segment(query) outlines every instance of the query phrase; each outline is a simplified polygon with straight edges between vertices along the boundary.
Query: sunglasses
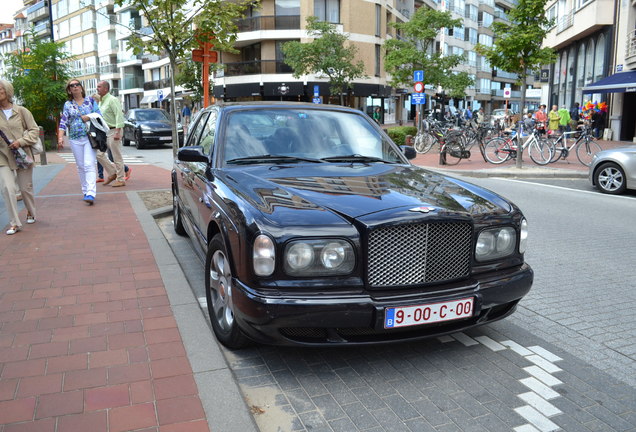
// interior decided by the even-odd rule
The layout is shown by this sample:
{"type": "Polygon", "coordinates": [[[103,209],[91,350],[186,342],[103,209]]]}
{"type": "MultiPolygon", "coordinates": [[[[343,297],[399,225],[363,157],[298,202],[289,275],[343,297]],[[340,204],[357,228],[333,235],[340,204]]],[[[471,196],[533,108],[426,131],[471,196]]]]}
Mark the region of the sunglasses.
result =
{"type": "Polygon", "coordinates": [[[70,85],[69,83],[69,88],[76,87],[81,87],[81,84],[77,83],[71,83],[70,85]]]}

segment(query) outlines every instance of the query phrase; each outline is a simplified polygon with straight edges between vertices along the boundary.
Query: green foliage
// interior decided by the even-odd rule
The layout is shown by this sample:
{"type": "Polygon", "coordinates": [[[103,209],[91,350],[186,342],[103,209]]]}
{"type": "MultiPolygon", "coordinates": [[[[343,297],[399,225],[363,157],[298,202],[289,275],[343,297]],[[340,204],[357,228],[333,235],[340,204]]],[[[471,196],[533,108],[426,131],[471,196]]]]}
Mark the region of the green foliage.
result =
{"type": "Polygon", "coordinates": [[[516,6],[509,11],[507,15],[510,22],[495,21],[491,26],[494,33],[494,43],[491,48],[480,44],[476,45],[476,51],[487,58],[493,66],[504,71],[518,74],[523,83],[529,71],[537,70],[543,65],[552,63],[556,58],[556,54],[552,48],[541,48],[544,39],[552,22],[545,16],[545,7],[547,0],[519,0],[516,6]]]}
{"type": "MultiPolygon", "coordinates": [[[[141,12],[150,29],[132,30],[127,43],[134,53],[138,55],[144,53],[160,55],[167,55],[170,61],[171,77],[175,78],[178,60],[188,58],[192,50],[200,47],[201,43],[212,42],[215,50],[221,51],[236,52],[234,45],[238,29],[237,22],[249,6],[258,4],[258,0],[213,1],[207,0],[113,0],[116,6],[128,5],[141,12]]],[[[174,121],[172,126],[173,152],[176,155],[178,145],[176,123],[174,121]]],[[[175,104],[170,103],[171,118],[177,119],[175,104]]],[[[170,83],[171,95],[175,95],[175,84],[173,78],[170,83]]]]}
{"type": "MultiPolygon", "coordinates": [[[[175,77],[175,84],[181,86],[185,89],[194,93],[191,97],[192,101],[199,104],[203,99],[202,70],[202,63],[194,61],[190,59],[187,59],[178,65],[178,71],[175,77]]],[[[210,71],[223,68],[220,64],[210,64],[210,71]]],[[[212,94],[213,83],[210,79],[210,94],[212,94]]]]}
{"type": "Polygon", "coordinates": [[[417,128],[414,126],[399,126],[393,127],[387,129],[386,131],[390,138],[398,145],[406,145],[406,136],[409,135],[415,136],[417,132],[417,128]]]}
{"type": "MultiPolygon", "coordinates": [[[[552,23],[545,14],[545,6],[548,0],[519,0],[514,8],[507,13],[509,22],[494,22],[491,26],[494,33],[494,41],[493,46],[489,47],[479,44],[475,48],[477,52],[487,58],[492,65],[500,70],[518,74],[521,87],[521,108],[525,107],[525,95],[527,84],[527,76],[530,71],[538,70],[541,66],[552,63],[556,58],[556,52],[551,48],[542,48],[542,43],[552,23]]],[[[517,156],[516,164],[517,168],[522,168],[522,153],[517,156]]]]}
{"type": "Polygon", "coordinates": [[[434,52],[436,38],[442,29],[462,26],[462,19],[452,19],[450,12],[430,9],[426,7],[420,7],[408,22],[390,24],[401,33],[401,38],[390,39],[385,42],[384,47],[386,54],[384,59],[385,69],[391,76],[391,85],[395,87],[411,87],[414,70],[424,70],[424,84],[442,87],[448,95],[455,97],[464,97],[466,87],[473,84],[473,81],[465,71],[456,73],[452,70],[463,61],[465,57],[458,55],[443,55],[439,52],[434,52]]]}
{"type": "MultiPolygon", "coordinates": [[[[284,55],[284,62],[292,68],[294,77],[298,79],[301,75],[312,74],[325,75],[329,78],[331,94],[340,94],[352,85],[352,81],[358,78],[366,78],[364,71],[364,63],[360,61],[353,63],[358,51],[354,45],[344,46],[348,39],[348,34],[338,33],[335,26],[329,23],[318,21],[317,16],[307,17],[307,24],[306,28],[308,35],[314,38],[312,42],[304,43],[297,41],[286,42],[282,47],[284,55]]],[[[343,100],[341,95],[341,105],[343,100]]]]}
{"type": "Polygon", "coordinates": [[[5,54],[4,59],[8,66],[6,76],[13,86],[17,103],[21,104],[31,111],[36,122],[48,131],[54,131],[56,127],[56,122],[67,96],[65,89],[67,81],[72,78],[67,61],[72,58],[64,52],[64,43],[36,40],[31,33],[27,33],[25,50],[5,54]]]}

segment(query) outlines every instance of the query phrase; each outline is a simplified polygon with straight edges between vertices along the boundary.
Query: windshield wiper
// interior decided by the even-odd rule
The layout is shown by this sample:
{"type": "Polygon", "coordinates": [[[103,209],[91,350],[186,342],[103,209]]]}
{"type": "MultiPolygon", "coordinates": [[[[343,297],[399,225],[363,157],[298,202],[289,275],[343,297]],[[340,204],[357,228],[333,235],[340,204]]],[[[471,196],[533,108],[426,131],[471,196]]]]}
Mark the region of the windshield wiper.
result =
{"type": "Polygon", "coordinates": [[[381,158],[370,156],[366,156],[358,154],[353,154],[351,155],[333,156],[329,157],[321,158],[321,160],[329,162],[378,162],[389,163],[393,164],[398,162],[390,161],[381,158]]]}
{"type": "Polygon", "coordinates": [[[302,157],[298,156],[282,155],[272,155],[264,154],[266,155],[251,156],[231,159],[225,162],[231,164],[243,164],[278,161],[285,162],[291,162],[296,161],[316,163],[323,163],[324,161],[320,159],[302,157]]]}

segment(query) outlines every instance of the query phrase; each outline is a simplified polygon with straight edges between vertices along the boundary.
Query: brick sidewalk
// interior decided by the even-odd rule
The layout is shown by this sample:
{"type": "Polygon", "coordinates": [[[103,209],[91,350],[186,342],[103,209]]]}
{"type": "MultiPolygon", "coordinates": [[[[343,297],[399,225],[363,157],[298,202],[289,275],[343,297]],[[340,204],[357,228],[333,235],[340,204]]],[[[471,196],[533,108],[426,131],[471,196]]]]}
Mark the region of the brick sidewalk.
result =
{"type": "Polygon", "coordinates": [[[167,170],[151,166],[134,166],[135,174],[126,187],[115,189],[99,184],[96,204],[91,207],[83,204],[75,164],[67,164],[37,196],[38,220],[35,225],[24,225],[23,231],[13,236],[1,236],[0,248],[0,355],[0,432],[35,431],[92,431],[196,432],[209,430],[189,361],[155,260],[146,237],[126,196],[132,190],[170,189],[170,178],[167,170]]]}

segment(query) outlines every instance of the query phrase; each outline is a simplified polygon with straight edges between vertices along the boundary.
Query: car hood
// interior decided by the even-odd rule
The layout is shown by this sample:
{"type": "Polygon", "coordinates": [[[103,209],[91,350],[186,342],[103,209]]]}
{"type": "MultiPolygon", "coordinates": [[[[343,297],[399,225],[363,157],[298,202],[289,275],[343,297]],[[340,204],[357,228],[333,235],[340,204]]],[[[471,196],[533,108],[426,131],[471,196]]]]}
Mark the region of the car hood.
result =
{"type": "Polygon", "coordinates": [[[413,209],[421,207],[433,207],[437,210],[474,215],[486,213],[502,214],[509,213],[513,207],[508,201],[490,191],[462,181],[410,165],[366,164],[324,164],[307,165],[247,166],[229,170],[228,175],[236,191],[265,213],[282,213],[300,209],[309,210],[327,210],[352,219],[397,208],[413,209]]]}
{"type": "Polygon", "coordinates": [[[136,125],[141,126],[155,130],[162,129],[171,129],[171,125],[169,121],[158,121],[152,120],[154,121],[138,121],[136,125]]]}

